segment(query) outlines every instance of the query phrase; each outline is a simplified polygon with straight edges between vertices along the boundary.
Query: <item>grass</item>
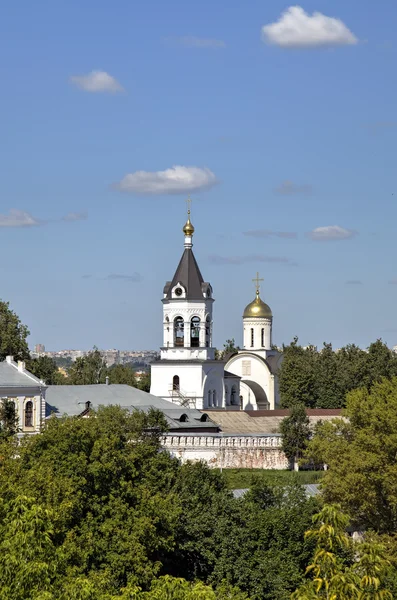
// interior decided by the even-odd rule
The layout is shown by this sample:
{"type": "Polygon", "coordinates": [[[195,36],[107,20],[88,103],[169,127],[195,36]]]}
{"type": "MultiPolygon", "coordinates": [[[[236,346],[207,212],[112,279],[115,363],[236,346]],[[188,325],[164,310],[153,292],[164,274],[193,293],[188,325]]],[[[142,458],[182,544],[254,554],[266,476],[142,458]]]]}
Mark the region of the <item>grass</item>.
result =
{"type": "Polygon", "coordinates": [[[269,485],[286,484],[292,481],[297,481],[302,484],[311,484],[318,483],[323,475],[325,471],[303,471],[295,472],[287,470],[274,470],[252,469],[223,469],[223,474],[229,489],[243,489],[251,487],[252,483],[259,481],[267,483],[269,485]]]}

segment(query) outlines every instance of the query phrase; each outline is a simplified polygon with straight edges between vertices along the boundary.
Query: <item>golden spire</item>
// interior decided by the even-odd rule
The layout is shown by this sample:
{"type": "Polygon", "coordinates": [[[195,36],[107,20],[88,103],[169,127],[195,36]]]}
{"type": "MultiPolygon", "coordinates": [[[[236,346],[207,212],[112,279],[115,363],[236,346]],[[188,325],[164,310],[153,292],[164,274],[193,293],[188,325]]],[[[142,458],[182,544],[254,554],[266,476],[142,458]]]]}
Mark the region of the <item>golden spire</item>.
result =
{"type": "Polygon", "coordinates": [[[186,201],[188,209],[187,210],[187,215],[188,217],[186,222],[183,228],[183,233],[184,231],[185,236],[192,236],[194,232],[194,227],[190,220],[190,212],[191,200],[190,196],[189,196],[186,201]]]}
{"type": "Polygon", "coordinates": [[[257,277],[252,280],[255,284],[256,290],[256,294],[257,298],[259,296],[260,288],[260,282],[264,281],[264,279],[263,278],[259,278],[259,274],[257,271],[256,276],[257,277]]]}

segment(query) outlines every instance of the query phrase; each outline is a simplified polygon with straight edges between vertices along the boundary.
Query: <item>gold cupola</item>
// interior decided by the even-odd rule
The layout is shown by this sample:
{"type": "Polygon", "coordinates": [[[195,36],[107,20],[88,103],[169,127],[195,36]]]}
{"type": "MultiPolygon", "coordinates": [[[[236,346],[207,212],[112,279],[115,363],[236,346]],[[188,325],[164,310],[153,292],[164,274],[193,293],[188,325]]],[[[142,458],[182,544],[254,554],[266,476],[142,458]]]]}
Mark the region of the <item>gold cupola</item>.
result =
{"type": "Polygon", "coordinates": [[[193,225],[190,220],[190,210],[188,210],[188,217],[186,222],[183,228],[183,232],[185,235],[186,236],[192,236],[195,230],[193,225]]]}
{"type": "Polygon", "coordinates": [[[256,286],[256,297],[251,303],[246,306],[243,314],[243,318],[265,318],[272,319],[272,312],[270,308],[266,303],[261,300],[260,295],[260,282],[264,280],[259,277],[259,273],[257,273],[256,278],[252,279],[256,286]]]}
{"type": "Polygon", "coordinates": [[[272,318],[272,312],[270,308],[266,303],[262,301],[259,294],[259,289],[256,292],[256,298],[249,304],[246,307],[243,314],[243,318],[268,318],[268,319],[272,318]]]}

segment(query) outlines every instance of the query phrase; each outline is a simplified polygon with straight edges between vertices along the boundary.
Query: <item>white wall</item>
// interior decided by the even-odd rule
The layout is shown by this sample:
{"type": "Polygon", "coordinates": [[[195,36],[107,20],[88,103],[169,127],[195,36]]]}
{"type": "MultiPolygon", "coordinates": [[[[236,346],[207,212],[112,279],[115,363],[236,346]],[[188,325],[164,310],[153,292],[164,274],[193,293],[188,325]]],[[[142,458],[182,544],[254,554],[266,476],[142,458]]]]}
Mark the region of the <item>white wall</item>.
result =
{"type": "Polygon", "coordinates": [[[202,434],[196,436],[192,434],[169,434],[163,437],[163,447],[183,462],[190,461],[196,462],[202,460],[212,468],[247,468],[280,469],[288,468],[289,464],[287,459],[281,448],[281,436],[275,435],[250,436],[218,434],[211,435],[202,434]]]}

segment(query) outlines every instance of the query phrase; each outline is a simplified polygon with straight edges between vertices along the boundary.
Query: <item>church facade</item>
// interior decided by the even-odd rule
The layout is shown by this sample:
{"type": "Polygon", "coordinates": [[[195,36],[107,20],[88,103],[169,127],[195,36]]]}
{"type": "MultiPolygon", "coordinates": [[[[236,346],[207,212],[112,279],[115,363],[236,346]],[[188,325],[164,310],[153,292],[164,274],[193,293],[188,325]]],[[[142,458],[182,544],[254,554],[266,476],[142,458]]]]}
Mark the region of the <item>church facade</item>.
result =
{"type": "Polygon", "coordinates": [[[258,276],[256,297],[246,308],[243,316],[244,340],[243,349],[229,357],[227,361],[216,360],[213,342],[213,290],[211,284],[204,280],[192,250],[194,229],[190,219],[190,209],[184,229],[184,250],[172,280],[166,282],[163,292],[163,345],[160,351],[160,360],[151,364],[151,394],[179,405],[188,406],[200,409],[223,408],[227,410],[254,409],[274,409],[278,400],[277,371],[281,356],[272,346],[272,314],[270,308],[260,298],[258,276]]]}

